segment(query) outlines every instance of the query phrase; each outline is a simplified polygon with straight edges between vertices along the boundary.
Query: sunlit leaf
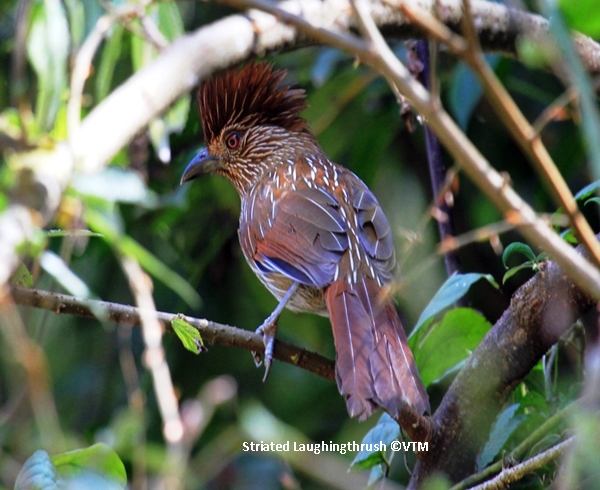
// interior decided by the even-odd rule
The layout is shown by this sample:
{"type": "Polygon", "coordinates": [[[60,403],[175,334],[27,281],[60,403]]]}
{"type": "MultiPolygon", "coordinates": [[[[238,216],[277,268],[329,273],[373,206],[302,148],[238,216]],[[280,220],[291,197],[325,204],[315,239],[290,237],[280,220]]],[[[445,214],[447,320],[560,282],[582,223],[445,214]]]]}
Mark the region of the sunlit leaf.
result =
{"type": "Polygon", "coordinates": [[[31,7],[31,20],[27,46],[28,57],[38,77],[36,112],[36,123],[41,130],[49,130],[52,126],[60,104],[62,93],[66,87],[67,77],[66,70],[69,48],[69,29],[65,14],[60,0],[36,0],[31,7]]]}
{"type": "Polygon", "coordinates": [[[498,289],[498,285],[490,274],[469,273],[467,274],[455,274],[448,278],[431,300],[420,316],[415,327],[410,335],[411,339],[415,335],[422,326],[426,320],[450,306],[465,295],[473,284],[481,279],[485,279],[498,289]]]}
{"type": "Polygon", "coordinates": [[[171,321],[172,328],[186,349],[196,354],[200,353],[207,350],[199,331],[182,318],[178,316],[171,321]]]}
{"type": "Polygon", "coordinates": [[[57,281],[66,291],[75,296],[85,298],[95,298],[95,296],[88,287],[86,283],[77,276],[68,266],[63,259],[51,251],[47,250],[41,255],[40,262],[41,267],[57,281]]]}
{"type": "Polygon", "coordinates": [[[157,197],[146,185],[138,173],[130,170],[113,167],[107,167],[99,173],[90,175],[86,174],[76,174],[72,180],[71,184],[73,189],[79,193],[84,195],[97,197],[111,203],[118,202],[136,204],[147,208],[151,208],[155,206],[157,202],[157,197]]]}
{"type": "Polygon", "coordinates": [[[11,280],[11,284],[15,286],[26,288],[31,288],[33,285],[33,277],[30,272],[24,264],[20,263],[13,275],[11,280]]]}
{"type": "Polygon", "coordinates": [[[464,360],[468,358],[491,327],[490,323],[476,311],[469,308],[457,308],[448,312],[439,323],[433,324],[427,331],[423,330],[417,337],[411,337],[411,345],[422,380],[425,386],[442,378],[459,367],[464,360]]]}
{"type": "Polygon", "coordinates": [[[571,28],[591,37],[600,38],[600,17],[598,14],[600,11],[600,0],[559,0],[559,6],[567,22],[571,28]]]}
{"type": "Polygon", "coordinates": [[[102,50],[97,75],[95,79],[95,90],[96,102],[102,101],[108,94],[112,85],[115,68],[123,49],[122,42],[124,27],[121,23],[115,23],[109,32],[102,50]]]}
{"type": "Polygon", "coordinates": [[[90,447],[55,455],[51,457],[52,461],[56,467],[59,475],[65,479],[71,479],[79,475],[85,471],[97,473],[108,480],[110,480],[124,488],[127,482],[127,476],[123,463],[115,452],[107,444],[99,443],[90,447]]]}
{"type": "Polygon", "coordinates": [[[92,488],[96,490],[122,490],[126,488],[127,476],[123,463],[115,452],[108,445],[100,443],[87,448],[55,455],[51,457],[44,451],[37,451],[26,461],[17,478],[15,485],[15,490],[56,490],[82,488],[92,488]]]}

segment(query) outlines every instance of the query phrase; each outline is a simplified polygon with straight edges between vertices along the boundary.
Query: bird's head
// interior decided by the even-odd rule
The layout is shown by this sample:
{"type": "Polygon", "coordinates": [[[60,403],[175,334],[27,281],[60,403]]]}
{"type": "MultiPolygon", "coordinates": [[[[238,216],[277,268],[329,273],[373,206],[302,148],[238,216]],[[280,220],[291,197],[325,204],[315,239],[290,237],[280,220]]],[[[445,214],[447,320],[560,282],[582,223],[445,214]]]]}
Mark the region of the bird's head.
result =
{"type": "Polygon", "coordinates": [[[202,84],[198,93],[198,102],[206,146],[193,159],[184,172],[181,182],[186,182],[206,173],[214,173],[228,177],[242,196],[269,170],[294,154],[298,139],[314,140],[308,129],[307,121],[299,116],[300,111],[307,106],[303,90],[280,85],[287,72],[274,70],[269,63],[251,63],[238,70],[234,69],[226,71],[202,84]]]}

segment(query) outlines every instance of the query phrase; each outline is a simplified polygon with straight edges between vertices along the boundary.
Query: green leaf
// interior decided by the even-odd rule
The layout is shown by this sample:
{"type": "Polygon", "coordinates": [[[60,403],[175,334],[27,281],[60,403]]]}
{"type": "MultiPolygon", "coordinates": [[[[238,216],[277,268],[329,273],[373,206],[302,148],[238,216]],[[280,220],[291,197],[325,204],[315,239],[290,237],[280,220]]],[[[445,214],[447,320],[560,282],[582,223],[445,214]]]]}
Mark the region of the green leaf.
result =
{"type": "Polygon", "coordinates": [[[476,282],[483,278],[487,280],[495,287],[499,287],[490,274],[472,273],[466,274],[454,274],[449,278],[445,282],[431,300],[420,316],[415,327],[408,338],[412,338],[423,325],[425,321],[453,304],[467,293],[470,287],[476,282]]]}
{"type": "MultiPolygon", "coordinates": [[[[477,78],[467,66],[465,63],[458,63],[452,75],[449,94],[449,105],[458,125],[465,131],[471,118],[473,112],[483,94],[483,90],[477,78]]],[[[492,54],[485,55],[486,60],[491,67],[495,67],[500,59],[500,55],[492,54]]]]}
{"type": "Polygon", "coordinates": [[[528,261],[520,265],[509,269],[504,275],[502,281],[503,285],[510,278],[520,271],[524,269],[533,269],[534,265],[536,265],[532,262],[528,261]]]}
{"type": "Polygon", "coordinates": [[[585,202],[585,206],[586,205],[590,203],[600,204],[600,198],[597,197],[593,197],[589,199],[585,202]]]}
{"type": "MultiPolygon", "coordinates": [[[[378,422],[364,437],[362,441],[363,444],[377,444],[383,442],[387,447],[393,441],[399,438],[400,431],[399,426],[387,413],[383,413],[378,422]]],[[[382,451],[370,452],[362,449],[356,456],[352,462],[350,468],[354,470],[360,470],[373,467],[381,463],[388,464],[382,451]]]]}
{"type": "Polygon", "coordinates": [[[477,459],[478,468],[482,469],[492,462],[499,453],[512,434],[519,426],[525,417],[521,414],[517,414],[520,404],[516,403],[507,408],[500,414],[493,427],[488,440],[477,459]]]}
{"type": "Polygon", "coordinates": [[[61,257],[48,250],[41,255],[40,262],[41,267],[57,281],[66,291],[75,296],[85,298],[96,298],[84,281],[79,278],[68,266],[61,257]]]}
{"type": "Polygon", "coordinates": [[[179,315],[171,321],[172,328],[186,349],[196,354],[198,354],[207,350],[199,331],[180,316],[179,315]]]}
{"type": "Polygon", "coordinates": [[[35,119],[38,127],[46,132],[51,128],[60,105],[62,93],[67,84],[67,75],[66,71],[69,49],[69,29],[65,13],[60,0],[38,0],[32,5],[29,34],[27,42],[27,51],[29,59],[37,75],[37,98],[35,119]]]}
{"type": "Polygon", "coordinates": [[[103,443],[99,443],[90,447],[52,456],[51,459],[55,466],[59,476],[64,479],[71,480],[86,472],[96,473],[107,480],[107,485],[113,481],[113,486],[106,486],[106,488],[117,488],[114,484],[120,485],[118,488],[125,488],[127,481],[127,475],[123,463],[113,449],[103,443]]]}
{"type": "Polygon", "coordinates": [[[124,27],[122,23],[117,22],[113,26],[103,47],[97,74],[95,78],[95,91],[96,103],[100,103],[108,94],[111,87],[116,65],[122,52],[123,47],[122,42],[124,27]]]}
{"type": "MultiPolygon", "coordinates": [[[[581,125],[591,170],[595,180],[600,180],[600,137],[600,115],[596,102],[596,94],[589,75],[583,66],[580,58],[574,46],[571,33],[566,25],[556,2],[541,2],[542,13],[550,20],[549,30],[562,53],[562,60],[569,77],[578,94],[578,103],[581,114],[582,123],[581,125]]],[[[581,19],[587,16],[590,18],[586,21],[594,24],[600,21],[598,14],[598,1],[579,0],[575,2],[567,2],[574,4],[583,4],[577,8],[580,12],[575,16],[581,19]],[[594,9],[592,14],[588,16],[587,12],[590,8],[594,9]]],[[[563,0],[561,6],[567,3],[563,0]]]]}
{"type": "Polygon", "coordinates": [[[559,0],[559,7],[563,14],[565,19],[571,28],[589,36],[596,38],[600,37],[600,17],[598,14],[600,11],[600,0],[559,0]]]}
{"type": "Polygon", "coordinates": [[[26,288],[31,288],[33,285],[33,277],[30,272],[24,264],[20,263],[13,275],[11,280],[11,284],[15,286],[26,288]]]}
{"type": "Polygon", "coordinates": [[[422,330],[420,334],[411,338],[411,346],[423,382],[426,387],[433,382],[442,378],[461,365],[464,360],[468,358],[491,327],[490,323],[482,316],[474,310],[469,308],[457,308],[448,312],[440,322],[433,325],[428,331],[422,330]]]}
{"type": "Polygon", "coordinates": [[[100,443],[88,448],[55,455],[50,457],[47,452],[41,450],[37,451],[26,461],[17,478],[14,490],[60,490],[68,488],[92,488],[96,490],[122,490],[126,488],[127,482],[127,476],[123,463],[115,452],[108,445],[100,443]]]}
{"type": "Polygon", "coordinates": [[[503,253],[502,259],[504,267],[508,268],[507,262],[509,257],[514,254],[519,253],[523,255],[532,262],[536,262],[536,256],[532,249],[527,244],[519,242],[515,242],[507,246],[503,253]]]}
{"type": "Polygon", "coordinates": [[[156,206],[158,200],[155,194],[148,188],[143,180],[137,172],[125,169],[113,167],[107,167],[99,173],[90,175],[84,174],[76,174],[72,180],[71,185],[74,190],[80,194],[87,196],[98,197],[110,203],[120,202],[124,203],[135,204],[148,208],[152,208],[156,206]]]}
{"type": "Polygon", "coordinates": [[[600,180],[596,180],[583,188],[578,192],[574,195],[575,200],[581,201],[595,194],[600,186],[600,180]]]}

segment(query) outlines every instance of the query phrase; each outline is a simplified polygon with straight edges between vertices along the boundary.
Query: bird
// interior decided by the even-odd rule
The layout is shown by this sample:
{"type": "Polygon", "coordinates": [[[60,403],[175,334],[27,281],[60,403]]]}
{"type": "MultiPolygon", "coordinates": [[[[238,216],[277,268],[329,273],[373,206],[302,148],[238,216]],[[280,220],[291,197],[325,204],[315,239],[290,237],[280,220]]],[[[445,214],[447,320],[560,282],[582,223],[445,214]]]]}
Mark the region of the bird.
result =
{"type": "Polygon", "coordinates": [[[405,403],[422,414],[430,410],[429,401],[401,322],[389,293],[396,266],[395,251],[389,222],[375,196],[355,173],[329,160],[300,112],[308,106],[304,90],[283,83],[288,73],[264,61],[250,63],[223,71],[201,84],[197,98],[205,145],[188,164],[181,178],[181,185],[206,173],[227,177],[240,195],[241,207],[238,234],[243,255],[253,272],[279,301],[278,306],[257,330],[264,342],[265,379],[271,365],[278,318],[284,307],[296,312],[310,312],[330,317],[336,353],[335,371],[338,388],[345,400],[349,415],[363,421],[380,407],[396,419],[405,403]]]}

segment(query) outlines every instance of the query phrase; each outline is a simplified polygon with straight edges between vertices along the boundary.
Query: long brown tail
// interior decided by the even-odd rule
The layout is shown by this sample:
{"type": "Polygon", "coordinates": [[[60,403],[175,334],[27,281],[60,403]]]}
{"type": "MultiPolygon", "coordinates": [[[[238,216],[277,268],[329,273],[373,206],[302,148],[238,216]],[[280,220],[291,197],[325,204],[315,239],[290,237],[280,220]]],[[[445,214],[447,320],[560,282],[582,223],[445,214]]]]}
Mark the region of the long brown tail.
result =
{"type": "Polygon", "coordinates": [[[336,350],[336,375],[338,387],[345,399],[350,416],[365,420],[379,405],[394,417],[398,416],[403,402],[410,404],[421,413],[430,409],[427,394],[421,380],[402,325],[393,304],[384,295],[381,287],[372,279],[362,278],[356,283],[350,284],[344,280],[335,281],[327,290],[326,300],[333,331],[336,350]]]}

